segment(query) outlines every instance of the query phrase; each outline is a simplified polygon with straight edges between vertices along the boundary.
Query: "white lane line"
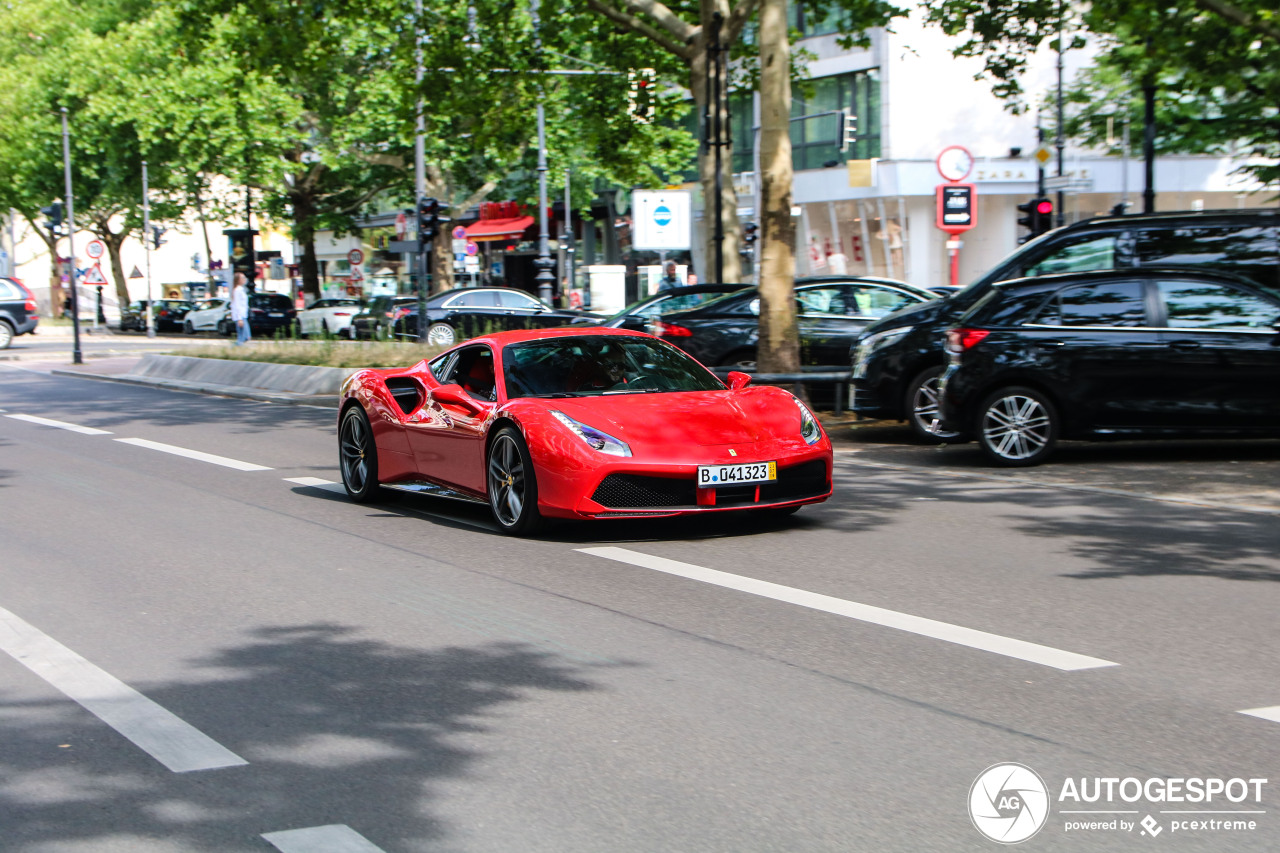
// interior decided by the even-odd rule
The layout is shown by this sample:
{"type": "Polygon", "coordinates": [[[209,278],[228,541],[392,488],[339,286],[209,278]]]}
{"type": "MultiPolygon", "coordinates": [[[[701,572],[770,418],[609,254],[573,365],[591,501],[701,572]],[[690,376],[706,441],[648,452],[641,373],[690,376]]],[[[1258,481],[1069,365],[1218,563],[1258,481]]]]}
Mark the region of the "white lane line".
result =
{"type": "Polygon", "coordinates": [[[384,853],[381,849],[348,826],[339,824],[265,833],[260,836],[283,853],[384,853]]]}
{"type": "Polygon", "coordinates": [[[7,414],[6,417],[36,424],[58,428],[87,435],[109,435],[113,433],[104,430],[82,426],[61,421],[25,414],[7,414]]]}
{"type": "Polygon", "coordinates": [[[339,483],[319,478],[309,477],[298,477],[294,478],[282,478],[287,482],[303,486],[312,487],[345,494],[345,488],[339,483]]]}
{"type": "Polygon", "coordinates": [[[114,441],[155,450],[243,471],[273,470],[272,468],[203,452],[161,443],[139,438],[121,438],[114,441]]]}
{"type": "Polygon", "coordinates": [[[581,552],[694,580],[769,598],[824,612],[843,616],[1067,671],[1114,666],[1119,664],[1108,661],[938,621],[715,570],[617,547],[577,548],[581,552]]]}
{"type": "Polygon", "coordinates": [[[0,608],[0,648],[175,773],[242,765],[248,762],[178,717],[7,610],[0,608]]]}
{"type": "Polygon", "coordinates": [[[1252,716],[1273,722],[1280,723],[1280,706],[1271,706],[1245,710],[1240,711],[1239,713],[1252,716]]]}

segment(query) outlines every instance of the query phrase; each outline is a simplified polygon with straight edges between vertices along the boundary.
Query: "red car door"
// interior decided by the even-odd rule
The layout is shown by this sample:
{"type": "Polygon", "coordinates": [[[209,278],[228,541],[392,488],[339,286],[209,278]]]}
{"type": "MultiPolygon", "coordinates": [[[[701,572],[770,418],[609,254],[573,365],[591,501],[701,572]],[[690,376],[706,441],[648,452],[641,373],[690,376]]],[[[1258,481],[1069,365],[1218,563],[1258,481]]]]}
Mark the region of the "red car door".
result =
{"type": "Polygon", "coordinates": [[[433,389],[428,389],[428,397],[419,417],[410,419],[406,426],[410,444],[421,473],[433,480],[479,494],[485,491],[485,434],[495,406],[496,394],[493,352],[487,345],[476,345],[459,350],[440,378],[441,385],[459,385],[468,396],[467,405],[438,399],[433,389]]]}

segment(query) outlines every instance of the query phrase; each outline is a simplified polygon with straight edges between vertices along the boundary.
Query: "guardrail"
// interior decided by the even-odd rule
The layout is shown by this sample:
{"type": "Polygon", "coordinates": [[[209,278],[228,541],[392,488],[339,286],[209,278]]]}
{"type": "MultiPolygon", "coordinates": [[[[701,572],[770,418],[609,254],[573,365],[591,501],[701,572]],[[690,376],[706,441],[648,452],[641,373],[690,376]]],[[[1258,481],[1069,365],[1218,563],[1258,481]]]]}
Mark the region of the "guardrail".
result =
{"type": "Polygon", "coordinates": [[[852,369],[842,369],[832,366],[819,366],[805,369],[798,373],[769,374],[758,373],[751,369],[724,367],[711,368],[713,372],[722,379],[729,373],[734,371],[746,373],[751,376],[754,383],[773,385],[791,385],[793,393],[799,396],[800,386],[816,383],[834,383],[835,387],[834,414],[839,415],[844,413],[847,386],[852,382],[852,369]]]}

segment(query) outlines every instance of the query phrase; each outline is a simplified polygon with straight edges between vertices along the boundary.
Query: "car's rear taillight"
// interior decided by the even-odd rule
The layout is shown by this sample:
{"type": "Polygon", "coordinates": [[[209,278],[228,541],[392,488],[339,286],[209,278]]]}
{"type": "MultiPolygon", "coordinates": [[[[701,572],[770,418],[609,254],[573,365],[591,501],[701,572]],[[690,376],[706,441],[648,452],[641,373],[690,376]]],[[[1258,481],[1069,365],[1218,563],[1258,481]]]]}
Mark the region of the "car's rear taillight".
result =
{"type": "Polygon", "coordinates": [[[25,301],[24,307],[27,312],[33,313],[37,312],[38,308],[35,298],[30,298],[25,301]]]}
{"type": "Polygon", "coordinates": [[[958,328],[947,331],[947,350],[954,354],[959,354],[971,348],[986,338],[991,333],[986,329],[958,328]]]}
{"type": "Polygon", "coordinates": [[[26,287],[24,283],[16,279],[8,279],[21,290],[25,297],[24,307],[26,311],[33,313],[38,312],[38,305],[33,293],[26,287]]]}
{"type": "Polygon", "coordinates": [[[659,321],[655,323],[655,335],[662,337],[692,337],[692,331],[686,327],[674,324],[659,321]]]}
{"type": "Polygon", "coordinates": [[[350,312],[335,312],[333,316],[338,317],[343,317],[352,316],[350,312]]]}

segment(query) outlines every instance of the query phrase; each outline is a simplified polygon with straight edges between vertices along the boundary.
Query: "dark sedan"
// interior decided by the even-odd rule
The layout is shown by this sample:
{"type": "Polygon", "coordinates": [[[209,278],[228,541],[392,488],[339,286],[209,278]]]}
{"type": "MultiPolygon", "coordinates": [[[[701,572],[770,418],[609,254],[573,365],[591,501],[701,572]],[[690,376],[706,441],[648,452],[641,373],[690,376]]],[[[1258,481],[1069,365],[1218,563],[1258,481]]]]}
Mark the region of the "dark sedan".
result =
{"type": "Polygon", "coordinates": [[[10,278],[0,278],[0,349],[8,348],[16,336],[34,332],[38,324],[37,304],[33,295],[21,282],[10,278]]]}
{"type": "Polygon", "coordinates": [[[737,283],[681,286],[670,288],[651,295],[630,305],[602,322],[587,316],[576,322],[597,324],[605,327],[650,332],[656,327],[656,322],[662,314],[693,308],[711,300],[751,286],[737,283]]]}
{"type": "Polygon", "coordinates": [[[950,363],[941,386],[942,427],[976,439],[991,461],[1003,466],[1028,466],[1044,461],[1060,438],[1089,439],[1141,435],[1280,435],[1280,291],[1237,276],[1182,269],[1123,270],[1041,276],[999,283],[947,332],[950,363]]]}
{"type": "MultiPolygon", "coordinates": [[[[846,362],[850,345],[868,324],[905,306],[917,304],[936,298],[936,294],[903,282],[885,279],[840,277],[798,279],[795,285],[796,311],[799,328],[802,365],[842,365],[846,362]]],[[[753,286],[689,309],[663,315],[656,327],[657,335],[683,349],[708,366],[751,368],[755,366],[758,335],[759,290],[753,286]]]]}
{"type": "MultiPolygon", "coordinates": [[[[156,330],[162,332],[182,330],[184,319],[194,304],[186,300],[162,299],[153,301],[153,306],[156,330]]],[[[121,331],[147,331],[146,300],[131,302],[121,312],[120,327],[121,331]]]]}
{"type": "MultiPolygon", "coordinates": [[[[601,316],[574,310],[556,309],[523,291],[510,288],[481,287],[477,288],[460,288],[429,296],[426,301],[426,343],[448,347],[463,339],[503,331],[556,327],[572,324],[584,318],[605,319],[601,316]]],[[[415,300],[394,313],[391,331],[394,338],[417,339],[419,331],[418,307],[415,300]]]]}
{"type": "Polygon", "coordinates": [[[417,296],[374,296],[361,312],[352,317],[349,335],[353,340],[367,340],[383,338],[392,329],[393,321],[407,311],[410,304],[416,304],[417,296]]]}

